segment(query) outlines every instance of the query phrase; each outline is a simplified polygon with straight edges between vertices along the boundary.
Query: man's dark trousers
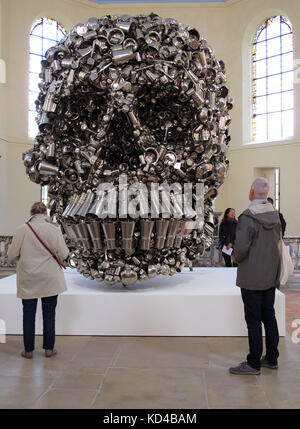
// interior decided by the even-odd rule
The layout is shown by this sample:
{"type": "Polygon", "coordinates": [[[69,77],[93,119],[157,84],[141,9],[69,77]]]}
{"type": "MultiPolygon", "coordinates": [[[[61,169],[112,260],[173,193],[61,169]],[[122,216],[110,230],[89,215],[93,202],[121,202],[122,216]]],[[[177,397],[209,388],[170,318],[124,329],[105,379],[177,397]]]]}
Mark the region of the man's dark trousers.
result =
{"type": "Polygon", "coordinates": [[[277,365],[277,361],[279,354],[278,349],[279,339],[279,335],[277,323],[275,315],[274,305],[276,288],[261,291],[249,290],[241,288],[241,292],[244,305],[245,315],[248,331],[249,346],[250,352],[247,357],[247,361],[249,365],[256,369],[260,369],[261,366],[260,361],[263,351],[262,328],[262,323],[264,324],[266,337],[266,358],[269,363],[273,365],[277,365]]]}
{"type": "MultiPolygon", "coordinates": [[[[42,303],[43,323],[43,349],[49,350],[53,350],[55,341],[55,313],[57,302],[57,294],[56,296],[46,297],[41,299],[42,303]]],[[[35,321],[36,311],[38,299],[22,299],[23,307],[23,333],[24,347],[26,352],[30,352],[34,350],[35,338],[35,321]]]]}

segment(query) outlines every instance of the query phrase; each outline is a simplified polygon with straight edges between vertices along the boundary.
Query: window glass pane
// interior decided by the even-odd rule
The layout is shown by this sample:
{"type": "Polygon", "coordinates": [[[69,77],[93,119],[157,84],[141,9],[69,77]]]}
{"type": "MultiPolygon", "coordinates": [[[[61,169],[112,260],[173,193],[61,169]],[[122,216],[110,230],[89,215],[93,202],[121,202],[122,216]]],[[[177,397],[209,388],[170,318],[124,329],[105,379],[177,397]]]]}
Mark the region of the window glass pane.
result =
{"type": "Polygon", "coordinates": [[[268,71],[268,75],[280,73],[281,71],[280,56],[275,56],[277,57],[269,58],[267,61],[268,71]]]}
{"type": "Polygon", "coordinates": [[[282,53],[292,51],[293,49],[293,35],[291,34],[287,34],[289,35],[286,35],[281,38],[282,48],[282,53]]]}
{"type": "Polygon", "coordinates": [[[42,54],[42,38],[37,36],[31,36],[30,39],[30,53],[32,53],[40,55],[42,54]]]}
{"type": "Polygon", "coordinates": [[[288,24],[287,24],[283,22],[281,24],[281,34],[283,35],[291,32],[291,29],[288,24]]]}
{"type": "Polygon", "coordinates": [[[292,109],[294,106],[294,92],[292,91],[288,91],[290,92],[283,92],[282,95],[282,108],[283,110],[288,109],[292,109]]]}
{"type": "Polygon", "coordinates": [[[266,98],[268,97],[264,96],[262,97],[257,97],[256,100],[256,112],[257,114],[266,113],[267,109],[266,98]]]}
{"type": "Polygon", "coordinates": [[[43,39],[43,55],[45,55],[46,51],[51,47],[55,46],[57,43],[56,41],[45,39],[43,39]]]}
{"type": "Polygon", "coordinates": [[[268,58],[270,56],[279,55],[280,53],[280,37],[273,39],[267,41],[267,54],[268,58]]]}
{"type": "Polygon", "coordinates": [[[266,42],[256,43],[256,52],[255,59],[258,60],[265,58],[266,58],[266,42]]]}
{"type": "Polygon", "coordinates": [[[35,120],[36,114],[36,112],[29,111],[28,114],[28,129],[29,137],[34,138],[37,134],[38,132],[38,128],[35,120]]]}
{"type": "Polygon", "coordinates": [[[283,72],[293,70],[294,66],[293,61],[293,54],[292,52],[287,54],[282,55],[282,70],[283,72]]]}
{"type": "Polygon", "coordinates": [[[58,23],[54,22],[53,23],[46,20],[47,21],[44,21],[43,37],[46,38],[50,39],[57,40],[57,24],[58,23]]]}
{"type": "Polygon", "coordinates": [[[57,22],[47,18],[41,18],[33,27],[33,29],[30,34],[29,42],[30,46],[29,65],[29,110],[33,110],[28,112],[28,132],[30,137],[35,137],[38,131],[38,128],[35,121],[36,111],[35,101],[38,95],[39,88],[38,85],[40,81],[39,75],[41,71],[41,61],[44,55],[49,48],[56,45],[58,40],[61,40],[64,36],[63,28],[58,26],[57,22]]]}
{"type": "Polygon", "coordinates": [[[31,32],[32,35],[40,36],[41,38],[42,34],[42,24],[40,23],[36,25],[35,25],[34,29],[31,32]]]}
{"type": "Polygon", "coordinates": [[[38,72],[38,74],[41,70],[41,63],[42,57],[37,55],[32,54],[31,56],[30,54],[30,58],[29,71],[34,72],[38,72]]]}
{"type": "Polygon", "coordinates": [[[267,78],[267,92],[268,94],[281,91],[281,75],[275,75],[277,76],[272,76],[267,78]]]}
{"type": "Polygon", "coordinates": [[[255,80],[256,91],[256,95],[265,95],[266,93],[266,78],[263,78],[255,80]]]}
{"type": "Polygon", "coordinates": [[[34,73],[29,73],[29,89],[30,91],[34,91],[38,92],[39,90],[38,84],[42,81],[41,80],[38,74],[34,73]]]}
{"type": "Polygon", "coordinates": [[[268,116],[268,139],[273,140],[279,140],[281,137],[281,114],[280,112],[278,113],[270,113],[268,116]]]}
{"type": "Polygon", "coordinates": [[[284,73],[282,76],[282,90],[288,90],[293,89],[293,76],[294,72],[292,71],[290,72],[284,73]]]}
{"type": "Polygon", "coordinates": [[[31,92],[30,90],[29,95],[29,110],[37,111],[36,110],[35,100],[37,99],[38,95],[39,94],[35,92],[31,92]]]}
{"type": "Polygon", "coordinates": [[[255,75],[258,79],[258,77],[262,77],[266,76],[266,60],[262,60],[255,63],[256,72],[255,75]]]}
{"type": "Polygon", "coordinates": [[[290,137],[294,135],[294,112],[293,110],[289,110],[291,111],[282,112],[283,133],[283,137],[290,137]]]}
{"type": "Polygon", "coordinates": [[[267,132],[266,134],[267,128],[267,119],[266,121],[267,116],[265,115],[258,115],[260,116],[256,116],[255,120],[256,124],[256,136],[255,140],[259,141],[263,141],[267,139],[267,132]]]}
{"type": "Polygon", "coordinates": [[[268,96],[268,111],[270,112],[281,111],[281,93],[277,94],[276,94],[268,96]]]}
{"type": "Polygon", "coordinates": [[[293,135],[294,119],[294,93],[293,89],[294,79],[294,68],[293,37],[292,30],[288,20],[282,16],[276,16],[265,21],[264,25],[258,30],[253,47],[253,86],[252,90],[253,96],[253,112],[255,116],[253,119],[253,139],[257,141],[272,140],[276,140],[293,135]],[[285,121],[284,126],[282,121],[283,117],[285,121]]]}
{"type": "Polygon", "coordinates": [[[48,199],[48,186],[41,186],[42,192],[41,199],[44,204],[47,205],[48,199]]]}
{"type": "Polygon", "coordinates": [[[266,28],[263,28],[260,32],[259,36],[257,38],[257,42],[262,41],[266,39],[266,28]]]}
{"type": "Polygon", "coordinates": [[[279,17],[275,17],[277,18],[268,21],[269,25],[267,27],[267,39],[281,35],[280,34],[280,19],[279,17]]]}
{"type": "Polygon", "coordinates": [[[59,41],[65,37],[65,35],[59,28],[58,31],[58,35],[57,40],[59,41]]]}

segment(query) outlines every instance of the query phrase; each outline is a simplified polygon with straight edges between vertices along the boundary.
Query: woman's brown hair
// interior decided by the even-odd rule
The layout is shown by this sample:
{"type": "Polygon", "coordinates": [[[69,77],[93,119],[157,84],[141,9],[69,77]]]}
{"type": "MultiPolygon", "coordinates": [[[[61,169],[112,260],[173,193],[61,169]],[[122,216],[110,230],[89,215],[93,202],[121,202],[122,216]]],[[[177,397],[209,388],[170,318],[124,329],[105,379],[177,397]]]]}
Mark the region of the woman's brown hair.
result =
{"type": "MultiPolygon", "coordinates": [[[[227,208],[224,213],[223,218],[221,222],[222,223],[226,223],[228,220],[228,215],[231,210],[236,210],[232,208],[227,208]]],[[[234,220],[236,220],[235,217],[234,220]]]]}
{"type": "Polygon", "coordinates": [[[41,214],[45,214],[43,213],[47,212],[47,208],[45,204],[41,202],[37,202],[33,204],[31,208],[31,213],[32,215],[41,214]]]}

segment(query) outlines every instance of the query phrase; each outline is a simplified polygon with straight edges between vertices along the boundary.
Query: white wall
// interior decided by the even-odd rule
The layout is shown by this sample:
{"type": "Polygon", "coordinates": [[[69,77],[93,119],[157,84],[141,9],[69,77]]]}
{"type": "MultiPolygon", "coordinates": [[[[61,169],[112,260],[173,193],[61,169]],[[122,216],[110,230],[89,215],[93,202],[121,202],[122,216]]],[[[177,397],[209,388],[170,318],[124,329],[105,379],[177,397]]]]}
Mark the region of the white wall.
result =
{"type": "MultiPolygon", "coordinates": [[[[300,123],[296,125],[295,138],[289,141],[253,146],[250,142],[250,73],[250,41],[260,23],[265,19],[280,12],[290,19],[293,25],[295,42],[295,58],[300,58],[300,48],[297,23],[300,23],[300,0],[230,0],[226,3],[179,4],[109,5],[100,6],[84,0],[0,0],[0,56],[7,61],[7,85],[0,85],[0,137],[9,142],[0,141],[0,234],[10,234],[14,232],[15,227],[25,220],[31,204],[40,198],[40,187],[27,179],[21,157],[22,153],[33,144],[27,137],[28,49],[28,35],[33,22],[41,16],[46,16],[57,20],[68,30],[76,23],[83,22],[92,16],[102,16],[106,14],[145,14],[153,12],[165,17],[170,16],[176,18],[187,25],[195,26],[214,48],[217,58],[225,61],[230,92],[235,97],[235,106],[232,111],[232,122],[231,129],[232,141],[228,155],[231,163],[228,178],[221,188],[216,204],[217,211],[224,211],[228,206],[236,208],[239,214],[248,204],[247,198],[249,187],[256,167],[279,167],[281,171],[281,209],[287,220],[287,235],[300,235],[300,228],[298,220],[300,213],[300,201],[297,197],[297,188],[300,184],[300,176],[297,162],[300,158],[300,123]]],[[[295,87],[296,118],[300,108],[300,92],[298,83],[295,87]]]]}
{"type": "Polygon", "coordinates": [[[249,187],[255,176],[255,168],[280,168],[280,208],[287,222],[287,228],[286,235],[295,236],[300,236],[300,199],[298,199],[300,182],[299,162],[300,158],[300,121],[297,121],[300,110],[300,84],[295,84],[295,134],[293,138],[287,140],[261,144],[251,144],[251,41],[258,27],[268,18],[280,14],[286,16],[292,23],[294,34],[294,51],[295,59],[300,58],[300,43],[299,39],[300,25],[300,2],[296,0],[243,0],[227,7],[228,17],[231,23],[226,42],[231,47],[231,52],[225,57],[231,93],[235,99],[235,106],[232,112],[232,120],[231,133],[232,139],[229,152],[230,168],[228,177],[221,189],[216,205],[217,210],[222,211],[228,207],[234,207],[239,214],[248,204],[249,187]]]}

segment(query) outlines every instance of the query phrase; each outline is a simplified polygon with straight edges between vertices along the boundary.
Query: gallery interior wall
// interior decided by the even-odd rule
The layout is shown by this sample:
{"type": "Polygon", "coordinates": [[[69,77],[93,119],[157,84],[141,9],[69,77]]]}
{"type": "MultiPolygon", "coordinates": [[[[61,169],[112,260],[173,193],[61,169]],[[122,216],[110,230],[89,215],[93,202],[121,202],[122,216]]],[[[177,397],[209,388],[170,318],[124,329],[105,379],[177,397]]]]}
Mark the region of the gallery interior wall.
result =
{"type": "Polygon", "coordinates": [[[300,58],[300,43],[299,39],[300,19],[300,0],[230,0],[226,3],[172,4],[99,5],[83,0],[0,0],[0,58],[6,62],[6,83],[0,83],[0,234],[13,234],[16,227],[27,218],[29,209],[32,203],[40,199],[40,187],[27,179],[22,160],[22,153],[32,145],[33,141],[28,138],[27,123],[28,99],[29,32],[34,21],[43,16],[55,19],[68,30],[75,24],[84,21],[93,16],[99,17],[108,14],[147,14],[153,12],[165,17],[173,17],[186,24],[197,28],[213,47],[217,58],[225,61],[230,93],[235,98],[235,108],[231,111],[232,121],[230,130],[232,138],[228,155],[230,162],[230,170],[225,183],[220,189],[216,204],[216,211],[223,211],[228,207],[234,207],[238,215],[248,204],[249,187],[254,177],[257,168],[280,168],[280,208],[287,221],[287,236],[300,236],[300,200],[297,195],[300,184],[300,123],[296,122],[300,111],[300,83],[295,85],[295,135],[291,139],[261,144],[253,144],[250,137],[251,93],[251,41],[257,28],[265,19],[278,14],[286,16],[292,23],[294,34],[294,51],[295,59],[300,58]]]}

